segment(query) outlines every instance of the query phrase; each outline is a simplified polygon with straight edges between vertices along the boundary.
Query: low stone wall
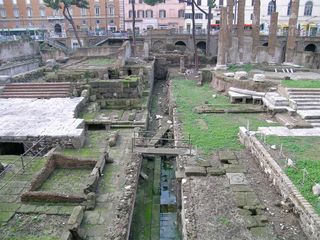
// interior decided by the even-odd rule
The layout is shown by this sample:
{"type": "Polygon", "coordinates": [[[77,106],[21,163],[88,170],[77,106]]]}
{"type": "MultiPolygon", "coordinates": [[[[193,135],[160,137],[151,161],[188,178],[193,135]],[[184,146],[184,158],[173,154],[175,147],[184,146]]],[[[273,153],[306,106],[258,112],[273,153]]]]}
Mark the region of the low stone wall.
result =
{"type": "Polygon", "coordinates": [[[40,61],[37,59],[33,60],[32,58],[32,60],[22,61],[23,62],[18,62],[4,66],[0,67],[0,75],[13,76],[23,73],[31,71],[39,67],[40,61]]]}
{"type": "Polygon", "coordinates": [[[260,166],[263,170],[269,177],[273,184],[277,187],[281,194],[285,198],[289,198],[294,205],[295,210],[299,216],[301,225],[306,235],[311,239],[320,239],[320,218],[313,208],[300,193],[298,190],[270,154],[255,136],[248,133],[244,127],[240,127],[239,134],[240,140],[253,155],[258,162],[260,166]]]}
{"type": "Polygon", "coordinates": [[[41,67],[27,72],[16,75],[12,77],[10,82],[14,83],[18,83],[31,82],[33,80],[40,78],[44,76],[45,68],[46,67],[41,67]]]}
{"type": "Polygon", "coordinates": [[[137,98],[142,96],[143,86],[140,76],[132,75],[130,76],[129,76],[124,79],[118,79],[102,80],[90,81],[89,83],[91,87],[91,95],[95,95],[97,99],[116,98],[137,98]]]}
{"type": "Polygon", "coordinates": [[[91,160],[80,160],[76,158],[68,157],[62,155],[57,153],[52,154],[47,162],[40,172],[33,180],[30,185],[29,190],[21,195],[21,201],[25,202],[32,201],[60,202],[71,202],[80,203],[85,201],[87,199],[83,196],[79,195],[72,195],[68,194],[51,192],[43,191],[37,191],[41,186],[48,178],[56,168],[79,169],[94,169],[90,175],[88,179],[87,186],[82,191],[87,194],[91,192],[95,191],[100,174],[105,164],[105,158],[101,158],[99,161],[91,160]],[[92,183],[91,179],[95,179],[92,183]],[[99,171],[95,171],[96,168],[99,171]]]}
{"type": "Polygon", "coordinates": [[[233,87],[245,89],[256,91],[265,91],[270,87],[276,86],[276,84],[271,82],[255,82],[251,80],[237,80],[233,78],[224,76],[223,72],[218,71],[214,71],[213,74],[212,81],[211,83],[213,87],[214,88],[218,91],[225,92],[231,87],[233,87]]]}
{"type": "Polygon", "coordinates": [[[54,193],[37,191],[35,192],[27,192],[22,194],[21,197],[21,201],[24,202],[34,201],[37,202],[64,202],[77,203],[81,203],[85,201],[86,200],[85,198],[80,196],[67,194],[59,193],[54,193]]]}
{"type": "Polygon", "coordinates": [[[23,59],[27,59],[34,56],[39,55],[39,43],[35,41],[23,40],[19,40],[17,41],[13,41],[1,42],[0,45],[0,63],[10,61],[18,61],[23,59]]]}

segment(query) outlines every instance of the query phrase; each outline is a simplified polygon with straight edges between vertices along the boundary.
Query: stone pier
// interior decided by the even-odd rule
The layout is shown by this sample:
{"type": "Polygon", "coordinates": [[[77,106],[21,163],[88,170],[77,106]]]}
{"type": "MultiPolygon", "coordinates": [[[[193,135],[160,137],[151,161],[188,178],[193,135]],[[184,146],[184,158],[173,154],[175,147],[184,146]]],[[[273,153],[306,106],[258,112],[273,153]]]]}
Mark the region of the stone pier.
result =
{"type": "Polygon", "coordinates": [[[228,44],[227,40],[228,34],[227,35],[228,30],[227,19],[227,7],[223,7],[221,8],[220,23],[220,28],[218,44],[218,52],[217,65],[216,67],[217,69],[226,67],[226,49],[228,48],[228,44]]]}
{"type": "Polygon", "coordinates": [[[252,54],[251,61],[253,62],[257,62],[257,58],[258,50],[260,43],[259,39],[260,25],[260,8],[261,4],[260,0],[254,0],[253,18],[252,21],[252,54]]]}
{"type": "Polygon", "coordinates": [[[292,9],[289,21],[289,29],[287,41],[286,50],[285,62],[290,63],[294,62],[293,61],[294,54],[296,45],[296,35],[297,29],[296,31],[297,25],[298,16],[299,8],[299,0],[292,0],[292,9]]]}
{"type": "Polygon", "coordinates": [[[271,59],[270,58],[270,62],[275,62],[274,58],[276,46],[277,44],[277,37],[278,19],[278,12],[273,12],[271,16],[269,33],[268,46],[268,53],[271,59]]]}
{"type": "Polygon", "coordinates": [[[244,28],[245,10],[245,0],[238,0],[238,5],[237,24],[237,30],[238,44],[239,60],[240,64],[243,63],[243,57],[244,33],[244,28]]]}
{"type": "MultiPolygon", "coordinates": [[[[227,52],[227,62],[230,63],[231,63],[231,54],[230,50],[232,47],[232,41],[233,23],[233,18],[234,18],[233,14],[234,0],[227,0],[227,11],[226,16],[227,24],[226,22],[227,28],[227,29],[224,41],[226,41],[226,49],[228,49],[227,52]]],[[[222,16],[222,13],[221,14],[222,16]]]]}

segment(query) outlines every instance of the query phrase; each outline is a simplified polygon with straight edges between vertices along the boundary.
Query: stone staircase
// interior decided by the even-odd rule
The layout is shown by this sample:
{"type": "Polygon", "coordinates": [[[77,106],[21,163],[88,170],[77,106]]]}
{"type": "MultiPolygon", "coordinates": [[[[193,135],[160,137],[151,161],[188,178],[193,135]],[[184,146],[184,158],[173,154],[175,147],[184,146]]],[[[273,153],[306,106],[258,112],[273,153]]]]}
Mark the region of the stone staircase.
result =
{"type": "Polygon", "coordinates": [[[71,87],[70,83],[64,82],[60,82],[62,83],[14,83],[6,84],[1,93],[0,94],[0,98],[57,98],[70,97],[71,95],[71,87]]]}
{"type": "Polygon", "coordinates": [[[311,88],[307,89],[299,88],[287,88],[286,91],[288,97],[290,101],[290,106],[295,109],[296,109],[298,114],[304,119],[308,122],[314,127],[320,127],[320,89],[311,88]]]}

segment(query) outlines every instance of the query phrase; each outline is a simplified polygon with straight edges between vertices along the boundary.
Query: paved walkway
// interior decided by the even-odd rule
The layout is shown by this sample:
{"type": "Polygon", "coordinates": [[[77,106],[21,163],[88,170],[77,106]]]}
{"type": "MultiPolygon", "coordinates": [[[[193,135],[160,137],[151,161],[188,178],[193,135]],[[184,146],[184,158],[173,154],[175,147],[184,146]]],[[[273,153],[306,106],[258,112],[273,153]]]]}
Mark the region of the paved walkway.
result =
{"type": "Polygon", "coordinates": [[[95,209],[91,211],[86,211],[84,215],[84,219],[81,226],[85,230],[87,237],[86,239],[95,240],[108,239],[112,231],[114,218],[116,220],[116,208],[123,190],[124,190],[125,176],[126,176],[125,169],[128,163],[131,159],[131,143],[131,139],[133,131],[132,129],[121,129],[119,132],[119,138],[115,147],[110,148],[110,157],[115,161],[110,164],[106,164],[102,178],[99,183],[97,190],[97,203],[95,209]]]}
{"type": "Polygon", "coordinates": [[[257,132],[262,134],[265,135],[285,136],[320,136],[320,128],[311,128],[293,129],[289,129],[285,127],[259,127],[257,132]]]}

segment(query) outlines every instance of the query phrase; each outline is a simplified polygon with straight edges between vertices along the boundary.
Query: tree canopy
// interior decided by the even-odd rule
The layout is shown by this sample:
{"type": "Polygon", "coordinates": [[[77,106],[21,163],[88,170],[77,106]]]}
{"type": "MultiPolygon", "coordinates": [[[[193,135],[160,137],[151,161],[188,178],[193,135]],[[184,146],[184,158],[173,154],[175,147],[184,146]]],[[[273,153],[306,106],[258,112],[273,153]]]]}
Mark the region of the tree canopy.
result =
{"type": "Polygon", "coordinates": [[[86,0],[44,0],[44,2],[46,5],[46,6],[56,10],[61,9],[65,7],[68,8],[72,6],[75,6],[79,8],[89,8],[89,2],[86,0]]]}

